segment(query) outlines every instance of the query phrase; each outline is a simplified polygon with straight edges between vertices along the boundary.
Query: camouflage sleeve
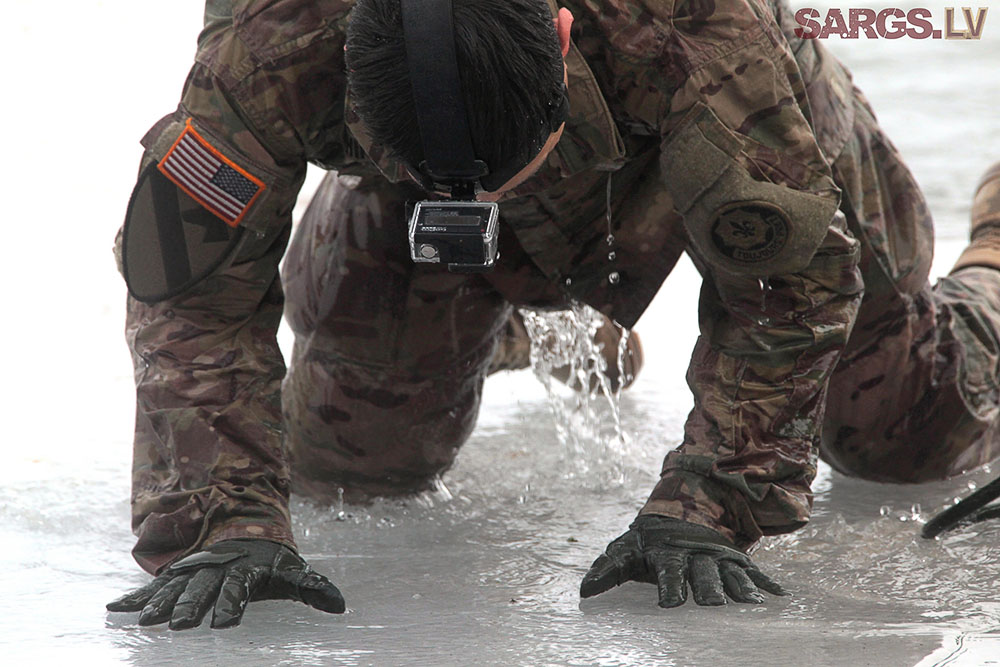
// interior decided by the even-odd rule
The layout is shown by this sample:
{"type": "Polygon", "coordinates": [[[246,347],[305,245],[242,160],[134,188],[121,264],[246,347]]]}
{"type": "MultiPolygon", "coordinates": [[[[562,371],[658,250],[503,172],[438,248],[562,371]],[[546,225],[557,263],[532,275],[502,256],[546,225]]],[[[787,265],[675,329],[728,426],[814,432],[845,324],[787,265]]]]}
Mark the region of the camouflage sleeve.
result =
{"type": "Polygon", "coordinates": [[[711,527],[746,549],[763,535],[794,530],[808,519],[827,384],[853,324],[864,288],[858,269],[858,245],[837,210],[840,192],[832,180],[830,167],[811,128],[804,83],[792,53],[767,7],[752,0],[719,0],[711,4],[692,0],[675,4],[673,29],[665,48],[672,71],[684,74],[665,114],[662,157],[668,188],[687,229],[690,253],[705,279],[700,306],[700,335],[686,376],[696,401],[685,427],[683,443],[666,457],[660,480],[641,512],[673,516],[711,527]]]}
{"type": "Polygon", "coordinates": [[[132,527],[138,538],[133,554],[143,568],[154,573],[180,557],[223,539],[258,536],[294,546],[288,509],[289,477],[282,441],[280,386],[285,367],[275,338],[284,302],[277,269],[290,231],[291,212],[309,160],[333,166],[344,157],[343,96],[343,36],[338,24],[347,11],[347,3],[307,0],[221,2],[215,1],[177,111],[159,122],[145,137],[143,166],[164,160],[167,152],[189,125],[211,150],[266,184],[266,196],[251,205],[243,220],[244,241],[233,257],[214,273],[178,295],[155,303],[142,303],[129,296],[126,331],[135,366],[137,406],[132,485],[132,527]]]}

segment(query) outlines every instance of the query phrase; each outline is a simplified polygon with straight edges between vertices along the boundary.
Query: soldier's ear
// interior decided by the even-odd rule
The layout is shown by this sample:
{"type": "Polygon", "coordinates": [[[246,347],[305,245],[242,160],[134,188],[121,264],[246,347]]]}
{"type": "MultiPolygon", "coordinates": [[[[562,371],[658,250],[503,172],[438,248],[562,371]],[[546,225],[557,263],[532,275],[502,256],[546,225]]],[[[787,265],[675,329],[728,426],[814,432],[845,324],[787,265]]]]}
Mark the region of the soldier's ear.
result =
{"type": "Polygon", "coordinates": [[[555,21],[558,36],[563,57],[567,56],[570,45],[570,33],[572,24],[574,19],[569,9],[564,8],[560,8],[558,12],[555,21]]]}

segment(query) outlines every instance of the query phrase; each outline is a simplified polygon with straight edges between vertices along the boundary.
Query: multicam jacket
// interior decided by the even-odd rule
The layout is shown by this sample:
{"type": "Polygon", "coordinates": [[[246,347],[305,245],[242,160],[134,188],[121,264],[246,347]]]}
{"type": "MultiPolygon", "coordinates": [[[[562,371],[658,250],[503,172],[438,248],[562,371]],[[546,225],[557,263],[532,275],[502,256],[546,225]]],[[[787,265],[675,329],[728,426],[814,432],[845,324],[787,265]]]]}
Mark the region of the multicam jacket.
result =
{"type": "MultiPolygon", "coordinates": [[[[573,45],[567,59],[571,111],[563,138],[542,169],[502,205],[506,222],[539,268],[573,297],[599,309],[627,327],[635,324],[685,249],[705,276],[700,337],[687,375],[695,398],[681,447],[667,456],[661,480],[643,511],[675,516],[715,528],[745,548],[764,534],[793,530],[808,518],[826,384],[850,331],[862,292],[855,241],[845,230],[829,165],[844,147],[854,121],[852,85],[846,71],[816,43],[795,38],[790,12],[781,0],[571,0],[563,3],[575,15],[573,45]],[[607,238],[614,236],[615,260],[609,264],[607,238]]],[[[220,539],[258,536],[293,544],[287,506],[288,474],[282,453],[276,382],[284,370],[274,337],[279,309],[265,300],[238,329],[215,329],[208,314],[200,323],[176,323],[168,302],[133,316],[128,335],[136,361],[139,400],[133,485],[133,527],[139,537],[135,557],[149,571],[220,539]],[[234,359],[223,354],[237,336],[252,353],[231,372],[214,372],[234,359]],[[225,411],[206,409],[198,397],[214,393],[227,395],[225,411]]],[[[214,2],[179,107],[145,135],[144,167],[162,160],[188,125],[238,168],[266,186],[238,222],[257,236],[278,235],[285,229],[308,162],[349,174],[378,173],[399,181],[404,173],[365,133],[345,94],[344,36],[351,0],[239,0],[214,2]]],[[[219,285],[219,304],[230,303],[219,285]]]]}

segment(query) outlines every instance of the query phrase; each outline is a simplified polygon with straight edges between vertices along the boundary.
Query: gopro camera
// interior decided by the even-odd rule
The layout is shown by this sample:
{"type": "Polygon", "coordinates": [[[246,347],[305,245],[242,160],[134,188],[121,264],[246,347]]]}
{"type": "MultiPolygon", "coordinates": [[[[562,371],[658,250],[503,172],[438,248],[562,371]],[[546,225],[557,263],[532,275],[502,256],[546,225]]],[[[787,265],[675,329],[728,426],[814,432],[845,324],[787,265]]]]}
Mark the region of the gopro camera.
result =
{"type": "Polygon", "coordinates": [[[498,204],[470,201],[422,201],[416,203],[409,224],[409,237],[412,260],[416,262],[445,264],[450,272],[486,272],[492,268],[497,258],[498,216],[498,204]]]}
{"type": "MultiPolygon", "coordinates": [[[[406,164],[410,174],[426,191],[449,195],[447,200],[423,201],[416,203],[409,221],[410,256],[415,262],[444,264],[452,272],[486,272],[492,268],[498,257],[498,205],[494,202],[476,202],[477,191],[495,191],[523,169],[528,160],[512,159],[510,164],[490,166],[476,156],[468,121],[455,49],[452,0],[400,0],[404,41],[423,158],[418,164],[406,164]]],[[[562,95],[551,107],[550,123],[539,127],[541,147],[552,130],[563,122],[568,111],[568,99],[563,86],[562,95]]]]}

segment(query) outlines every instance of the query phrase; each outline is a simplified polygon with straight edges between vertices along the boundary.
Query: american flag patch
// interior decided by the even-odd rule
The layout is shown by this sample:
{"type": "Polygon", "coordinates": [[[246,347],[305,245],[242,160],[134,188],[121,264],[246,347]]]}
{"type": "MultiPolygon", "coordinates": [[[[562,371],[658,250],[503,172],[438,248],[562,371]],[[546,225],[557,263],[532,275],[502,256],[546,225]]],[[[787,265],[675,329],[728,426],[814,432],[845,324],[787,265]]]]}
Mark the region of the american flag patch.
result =
{"type": "Polygon", "coordinates": [[[231,226],[236,227],[265,187],[264,183],[237,165],[208,143],[193,127],[189,118],[185,129],[159,164],[158,168],[162,173],[196,201],[231,226]]]}

